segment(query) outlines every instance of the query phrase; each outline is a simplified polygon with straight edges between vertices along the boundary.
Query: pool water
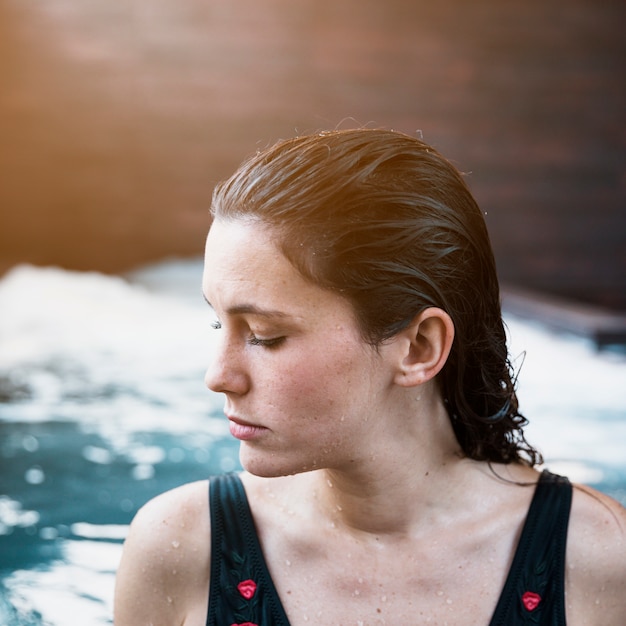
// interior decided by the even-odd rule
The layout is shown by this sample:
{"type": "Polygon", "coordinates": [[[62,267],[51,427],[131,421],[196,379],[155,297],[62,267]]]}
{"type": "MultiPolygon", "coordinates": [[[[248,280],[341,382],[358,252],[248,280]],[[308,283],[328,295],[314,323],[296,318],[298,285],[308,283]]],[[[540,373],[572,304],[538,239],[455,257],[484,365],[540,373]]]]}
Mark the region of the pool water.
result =
{"type": "MultiPolygon", "coordinates": [[[[114,577],[127,527],[138,507],[151,497],[178,484],[238,468],[237,443],[229,435],[220,397],[204,388],[203,376],[212,346],[211,317],[200,295],[201,262],[172,261],[147,267],[123,278],[26,266],[17,267],[0,281],[0,624],[10,626],[62,626],[111,624],[114,577]]],[[[529,417],[528,438],[544,452],[548,468],[600,488],[626,504],[626,354],[615,351],[599,352],[582,338],[550,334],[538,325],[507,317],[513,361],[520,367],[519,388],[522,410],[529,417]]]]}

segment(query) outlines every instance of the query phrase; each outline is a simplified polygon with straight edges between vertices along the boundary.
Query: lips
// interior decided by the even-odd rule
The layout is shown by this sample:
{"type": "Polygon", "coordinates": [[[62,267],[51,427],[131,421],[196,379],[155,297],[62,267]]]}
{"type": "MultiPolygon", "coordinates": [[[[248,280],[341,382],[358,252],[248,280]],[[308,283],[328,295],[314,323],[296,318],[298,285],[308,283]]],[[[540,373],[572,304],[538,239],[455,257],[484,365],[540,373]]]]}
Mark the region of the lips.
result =
{"type": "Polygon", "coordinates": [[[248,441],[258,437],[267,430],[265,427],[257,426],[235,416],[227,415],[231,435],[237,439],[244,441],[248,441]]]}

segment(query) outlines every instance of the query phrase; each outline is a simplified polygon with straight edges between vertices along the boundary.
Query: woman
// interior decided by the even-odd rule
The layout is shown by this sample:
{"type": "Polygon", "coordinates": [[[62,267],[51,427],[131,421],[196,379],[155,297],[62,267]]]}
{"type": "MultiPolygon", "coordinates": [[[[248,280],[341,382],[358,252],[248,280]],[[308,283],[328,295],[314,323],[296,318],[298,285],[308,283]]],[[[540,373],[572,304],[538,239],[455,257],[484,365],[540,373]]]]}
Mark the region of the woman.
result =
{"type": "Polygon", "coordinates": [[[536,471],[541,455],[525,440],[507,354],[495,265],[483,217],[457,170],[425,143],[400,133],[366,129],[331,132],[284,141],[250,159],[214,193],[211,225],[207,240],[203,290],[213,312],[220,343],[206,377],[207,387],[224,395],[231,434],[239,440],[243,475],[210,480],[199,482],[170,491],[147,504],[133,521],[117,578],[116,625],[349,625],[404,624],[507,625],[526,624],[623,626],[626,621],[626,511],[610,498],[556,476],[536,471]]]}

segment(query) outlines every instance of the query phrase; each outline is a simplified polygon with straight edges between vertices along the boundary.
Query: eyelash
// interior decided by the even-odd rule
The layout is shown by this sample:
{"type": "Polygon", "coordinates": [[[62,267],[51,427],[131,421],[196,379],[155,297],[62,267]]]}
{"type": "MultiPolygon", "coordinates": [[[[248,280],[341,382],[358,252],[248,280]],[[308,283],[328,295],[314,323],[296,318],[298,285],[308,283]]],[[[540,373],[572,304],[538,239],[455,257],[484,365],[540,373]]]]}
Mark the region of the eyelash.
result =
{"type": "Polygon", "coordinates": [[[247,344],[255,346],[261,346],[270,349],[276,348],[284,341],[285,337],[278,337],[270,339],[260,339],[253,335],[251,335],[247,340],[247,344]]]}
{"type": "MultiPolygon", "coordinates": [[[[251,335],[247,338],[247,344],[255,346],[261,346],[270,349],[278,347],[284,340],[286,338],[282,336],[269,339],[261,339],[257,337],[253,334],[249,334],[251,335]]],[[[216,321],[211,323],[211,328],[218,330],[222,328],[220,321],[216,321]]]]}

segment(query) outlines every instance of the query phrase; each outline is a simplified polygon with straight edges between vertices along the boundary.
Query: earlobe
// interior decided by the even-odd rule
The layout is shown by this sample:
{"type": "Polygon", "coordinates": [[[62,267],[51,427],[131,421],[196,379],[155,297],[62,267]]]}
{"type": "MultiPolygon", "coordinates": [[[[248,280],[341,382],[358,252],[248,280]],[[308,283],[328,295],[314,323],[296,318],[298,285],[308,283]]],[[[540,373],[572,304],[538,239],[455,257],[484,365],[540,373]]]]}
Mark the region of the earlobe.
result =
{"type": "Polygon", "coordinates": [[[398,385],[408,387],[419,385],[431,380],[441,371],[449,356],[454,337],[454,325],[449,315],[441,309],[432,306],[417,315],[411,324],[397,337],[401,342],[402,348],[401,359],[398,363],[398,369],[395,381],[398,385]]]}

